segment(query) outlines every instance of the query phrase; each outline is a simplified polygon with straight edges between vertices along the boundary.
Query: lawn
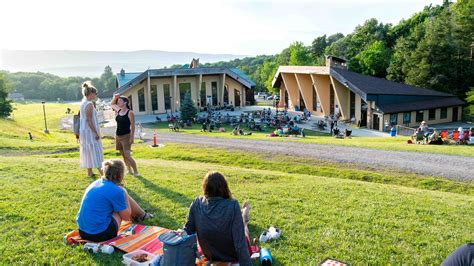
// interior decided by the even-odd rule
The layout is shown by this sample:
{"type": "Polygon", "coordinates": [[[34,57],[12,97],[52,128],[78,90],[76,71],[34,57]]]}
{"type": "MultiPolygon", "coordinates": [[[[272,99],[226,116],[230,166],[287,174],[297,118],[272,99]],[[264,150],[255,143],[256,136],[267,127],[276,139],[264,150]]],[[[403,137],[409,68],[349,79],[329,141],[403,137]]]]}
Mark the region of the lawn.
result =
{"type": "MultiPolygon", "coordinates": [[[[331,137],[328,133],[310,130],[305,130],[306,138],[296,137],[270,137],[266,136],[274,129],[267,129],[262,132],[252,132],[252,136],[245,136],[242,138],[250,139],[274,141],[296,141],[306,143],[310,143],[328,145],[349,146],[367,148],[416,152],[425,152],[454,155],[474,156],[474,145],[423,145],[407,144],[408,137],[404,136],[390,137],[354,137],[346,139],[338,139],[331,137]]],[[[232,128],[228,125],[223,125],[227,132],[219,132],[216,130],[212,132],[201,132],[201,125],[194,125],[190,128],[185,128],[180,130],[181,133],[227,138],[237,138],[230,134],[232,128]]],[[[156,123],[143,125],[149,133],[155,130],[159,132],[169,132],[168,126],[168,122],[160,122],[156,123]]],[[[247,128],[242,128],[247,132],[247,128]]]]}
{"type": "MultiPolygon", "coordinates": [[[[241,201],[248,200],[252,206],[250,227],[251,237],[256,237],[272,224],[282,229],[282,238],[262,246],[270,248],[277,265],[315,265],[324,258],[331,257],[354,264],[438,264],[455,248],[474,239],[474,183],[454,181],[440,178],[386,170],[362,168],[356,165],[344,165],[256,153],[248,153],[178,144],[167,143],[165,147],[152,149],[143,144],[135,144],[133,156],[137,159],[141,177],[126,176],[125,186],[133,197],[148,210],[155,213],[155,217],[145,223],[175,229],[184,224],[188,206],[199,193],[202,178],[208,170],[219,170],[227,177],[234,197],[241,201]]],[[[0,156],[0,264],[97,264],[101,265],[120,264],[122,255],[118,252],[111,255],[85,253],[81,248],[64,245],[62,239],[67,232],[76,228],[75,219],[84,190],[93,179],[85,177],[85,171],[78,168],[78,156],[77,145],[71,133],[58,130],[59,121],[65,106],[57,105],[57,118],[51,113],[50,136],[42,135],[42,115],[21,117],[17,114],[14,121],[0,121],[1,137],[10,147],[0,151],[11,156],[0,156]],[[21,137],[27,129],[38,135],[38,149],[29,150],[29,141],[24,147],[21,137]],[[21,153],[11,155],[10,150],[17,144],[21,153]],[[10,129],[3,130],[6,123],[10,129]]],[[[105,158],[118,158],[117,152],[111,149],[111,139],[104,139],[105,158]]]]}
{"type": "MultiPolygon", "coordinates": [[[[228,178],[234,197],[242,201],[247,199],[252,205],[250,229],[252,237],[256,237],[264,229],[272,225],[280,227],[283,233],[282,239],[263,245],[270,248],[278,264],[288,265],[292,262],[314,264],[326,257],[332,257],[355,264],[372,263],[438,264],[456,247],[474,238],[473,226],[474,202],[471,185],[461,193],[451,193],[428,189],[413,188],[404,184],[394,185],[340,178],[326,174],[312,173],[304,174],[275,170],[255,169],[255,167],[234,166],[224,163],[203,163],[191,156],[173,160],[140,158],[150,156],[145,153],[141,155],[136,153],[142,177],[127,176],[125,186],[137,200],[157,216],[146,223],[175,229],[183,225],[188,207],[193,198],[199,195],[202,176],[209,170],[222,171],[228,178]]],[[[92,180],[86,177],[83,171],[78,171],[78,158],[53,158],[22,156],[22,157],[0,157],[0,185],[2,189],[0,204],[0,250],[3,255],[0,259],[0,264],[89,263],[107,264],[120,262],[120,256],[90,255],[77,248],[63,245],[62,238],[65,233],[75,228],[74,218],[78,210],[83,191],[92,180]]],[[[165,157],[172,157],[174,148],[171,144],[169,149],[154,149],[155,153],[165,157]]],[[[361,170],[352,169],[353,175],[365,175],[361,170]]],[[[107,151],[107,157],[117,157],[113,151],[107,151]]],[[[397,176],[387,176],[388,180],[397,176]]],[[[219,151],[222,155],[228,151],[219,151]]]]}
{"type": "Polygon", "coordinates": [[[3,119],[0,120],[0,152],[7,152],[11,153],[20,152],[28,152],[35,151],[40,152],[64,150],[70,149],[77,146],[74,135],[68,131],[64,131],[59,128],[60,119],[65,116],[66,107],[69,107],[77,113],[79,106],[77,105],[53,103],[46,103],[46,114],[48,129],[51,134],[45,134],[44,129],[43,108],[41,103],[35,103],[33,104],[14,104],[13,120],[3,119]],[[28,132],[32,133],[34,141],[29,141],[28,132]]]}

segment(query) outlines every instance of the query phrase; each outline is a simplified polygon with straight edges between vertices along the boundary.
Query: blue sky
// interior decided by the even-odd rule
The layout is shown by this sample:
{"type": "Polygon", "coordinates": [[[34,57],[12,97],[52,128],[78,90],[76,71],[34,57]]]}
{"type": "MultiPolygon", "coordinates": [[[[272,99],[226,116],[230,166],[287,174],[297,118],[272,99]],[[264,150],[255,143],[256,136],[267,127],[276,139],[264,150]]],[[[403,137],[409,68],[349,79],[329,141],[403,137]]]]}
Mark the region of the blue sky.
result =
{"type": "Polygon", "coordinates": [[[308,45],[317,36],[339,32],[346,34],[351,32],[356,26],[373,17],[384,23],[396,23],[403,18],[407,18],[429,4],[441,4],[443,0],[323,0],[305,1],[261,0],[181,1],[123,0],[111,1],[91,0],[71,1],[49,0],[40,1],[28,0],[9,0],[2,3],[2,15],[0,19],[3,39],[0,43],[0,49],[23,50],[82,50],[115,51],[152,50],[181,51],[207,53],[224,53],[246,55],[271,54],[278,53],[294,41],[301,41],[308,45]]]}

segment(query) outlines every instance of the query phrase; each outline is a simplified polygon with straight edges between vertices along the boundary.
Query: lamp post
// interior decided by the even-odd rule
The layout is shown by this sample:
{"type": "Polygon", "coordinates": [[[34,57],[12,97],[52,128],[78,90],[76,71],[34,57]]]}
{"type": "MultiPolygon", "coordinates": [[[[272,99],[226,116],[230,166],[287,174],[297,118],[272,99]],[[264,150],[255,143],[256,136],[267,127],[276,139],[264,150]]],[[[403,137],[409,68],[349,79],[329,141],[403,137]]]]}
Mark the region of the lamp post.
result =
{"type": "Polygon", "coordinates": [[[49,134],[49,131],[47,127],[46,115],[45,110],[45,101],[42,101],[43,108],[44,120],[45,128],[44,133],[49,134]]]}

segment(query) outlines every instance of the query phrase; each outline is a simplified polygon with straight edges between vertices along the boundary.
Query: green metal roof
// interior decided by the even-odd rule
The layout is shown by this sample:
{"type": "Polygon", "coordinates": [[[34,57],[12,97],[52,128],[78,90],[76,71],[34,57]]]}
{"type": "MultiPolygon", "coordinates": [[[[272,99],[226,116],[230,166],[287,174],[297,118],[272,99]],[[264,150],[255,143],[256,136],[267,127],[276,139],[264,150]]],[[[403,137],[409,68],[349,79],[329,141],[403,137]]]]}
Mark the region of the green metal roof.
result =
{"type": "Polygon", "coordinates": [[[129,73],[124,73],[124,75],[121,75],[121,73],[117,73],[116,76],[118,84],[118,87],[121,87],[128,82],[132,80],[141,74],[141,72],[133,72],[129,73]]]}
{"type": "Polygon", "coordinates": [[[226,76],[231,78],[239,82],[246,87],[251,89],[255,87],[255,83],[246,75],[241,71],[235,68],[231,69],[226,67],[201,67],[197,68],[187,68],[165,69],[149,69],[144,72],[140,73],[126,73],[123,75],[117,72],[117,79],[118,87],[116,93],[123,93],[135,85],[139,83],[148,77],[154,78],[159,77],[185,76],[204,75],[209,75],[226,74],[226,76]]]}

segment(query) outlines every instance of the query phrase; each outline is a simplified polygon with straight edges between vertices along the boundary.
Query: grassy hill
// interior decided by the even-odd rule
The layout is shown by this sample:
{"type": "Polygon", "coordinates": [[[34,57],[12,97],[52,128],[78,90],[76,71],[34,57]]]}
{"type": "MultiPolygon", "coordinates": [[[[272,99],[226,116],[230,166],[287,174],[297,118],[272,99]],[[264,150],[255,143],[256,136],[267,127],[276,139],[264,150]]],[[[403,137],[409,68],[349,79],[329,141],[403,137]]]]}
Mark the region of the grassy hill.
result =
{"type": "MultiPolygon", "coordinates": [[[[251,207],[250,237],[256,237],[272,224],[282,229],[282,238],[263,245],[270,248],[277,265],[315,265],[324,258],[331,257],[354,264],[438,264],[459,245],[474,240],[474,182],[463,182],[377,169],[362,169],[354,165],[340,165],[281,156],[274,157],[264,154],[232,151],[168,143],[164,148],[153,149],[143,144],[134,144],[134,156],[137,160],[141,177],[126,176],[125,186],[133,197],[148,210],[155,213],[155,217],[145,223],[175,229],[184,224],[188,206],[199,193],[202,178],[208,170],[219,170],[227,177],[234,197],[241,201],[250,201],[251,207]]],[[[75,140],[71,133],[61,131],[58,127],[60,117],[64,116],[65,105],[48,105],[51,135],[42,135],[42,110],[36,105],[18,105],[14,121],[0,120],[0,146],[6,146],[0,150],[0,253],[0,264],[96,264],[100,265],[121,264],[121,255],[118,251],[111,255],[85,253],[81,248],[64,245],[62,238],[67,232],[76,228],[75,218],[85,188],[92,181],[79,166],[78,152],[75,140]],[[23,139],[29,129],[38,139],[31,143],[23,139]],[[10,152],[17,147],[17,153],[10,152]]],[[[119,158],[109,139],[104,139],[105,158],[119,158]]]]}

